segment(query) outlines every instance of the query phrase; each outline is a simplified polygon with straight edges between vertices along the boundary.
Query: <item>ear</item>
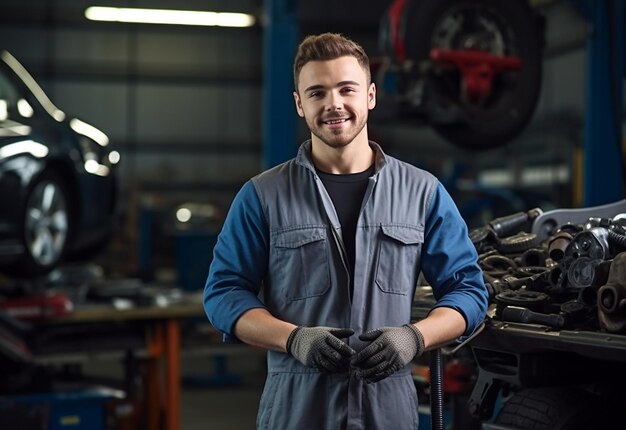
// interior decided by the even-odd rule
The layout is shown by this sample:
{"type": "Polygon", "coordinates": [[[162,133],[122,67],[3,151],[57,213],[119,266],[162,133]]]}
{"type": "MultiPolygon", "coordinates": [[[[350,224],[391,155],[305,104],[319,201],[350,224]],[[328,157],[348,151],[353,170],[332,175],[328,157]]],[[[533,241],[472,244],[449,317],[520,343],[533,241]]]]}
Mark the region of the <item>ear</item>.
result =
{"type": "Polygon", "coordinates": [[[372,110],[376,105],[376,87],[374,83],[371,83],[368,90],[368,110],[372,110]]]}
{"type": "Polygon", "coordinates": [[[298,114],[300,117],[304,117],[304,112],[302,106],[301,100],[297,91],[294,91],[293,94],[296,110],[298,114]]]}

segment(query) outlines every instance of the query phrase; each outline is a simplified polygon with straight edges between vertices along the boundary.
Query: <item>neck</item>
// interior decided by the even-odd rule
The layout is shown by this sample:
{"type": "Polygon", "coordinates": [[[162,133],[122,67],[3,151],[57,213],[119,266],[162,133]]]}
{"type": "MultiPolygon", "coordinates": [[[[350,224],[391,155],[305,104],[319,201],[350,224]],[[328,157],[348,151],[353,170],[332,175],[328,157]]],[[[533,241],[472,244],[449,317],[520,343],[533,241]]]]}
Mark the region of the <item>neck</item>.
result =
{"type": "Polygon", "coordinates": [[[337,148],[333,148],[322,142],[316,136],[312,136],[312,159],[315,166],[326,173],[341,174],[358,173],[367,170],[374,162],[374,152],[370,146],[367,137],[367,133],[362,136],[359,136],[347,145],[337,148]]]}

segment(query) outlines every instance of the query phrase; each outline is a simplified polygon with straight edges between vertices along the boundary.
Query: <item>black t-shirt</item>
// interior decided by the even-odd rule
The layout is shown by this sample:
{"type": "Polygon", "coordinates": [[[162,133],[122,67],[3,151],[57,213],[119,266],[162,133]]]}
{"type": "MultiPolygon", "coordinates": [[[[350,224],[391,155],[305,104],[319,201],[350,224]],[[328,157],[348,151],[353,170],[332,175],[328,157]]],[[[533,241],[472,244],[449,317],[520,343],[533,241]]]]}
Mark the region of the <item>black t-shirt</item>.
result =
{"type": "Polygon", "coordinates": [[[368,184],[368,180],[374,173],[374,167],[373,165],[365,171],[359,173],[345,174],[333,174],[327,173],[317,170],[318,175],[322,181],[333,203],[342,228],[342,237],[348,256],[350,275],[351,273],[351,292],[352,288],[355,256],[355,236],[357,223],[364,195],[368,184]]]}

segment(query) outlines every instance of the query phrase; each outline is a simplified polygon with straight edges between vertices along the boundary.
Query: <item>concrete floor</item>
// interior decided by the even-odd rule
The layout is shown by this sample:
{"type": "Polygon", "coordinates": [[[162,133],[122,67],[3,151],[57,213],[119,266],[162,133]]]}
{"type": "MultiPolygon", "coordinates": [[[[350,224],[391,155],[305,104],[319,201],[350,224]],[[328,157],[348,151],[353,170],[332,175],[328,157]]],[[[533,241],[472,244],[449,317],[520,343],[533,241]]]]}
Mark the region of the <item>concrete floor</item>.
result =
{"type": "MultiPolygon", "coordinates": [[[[204,347],[181,351],[181,430],[247,430],[256,428],[256,414],[266,375],[266,360],[264,351],[241,344],[237,345],[211,344],[204,347]]],[[[109,381],[106,385],[113,387],[124,383],[122,360],[118,359],[100,359],[88,360],[81,365],[81,371],[83,375],[96,380],[109,381]]],[[[420,409],[420,428],[430,428],[428,405],[424,404],[420,409]]],[[[457,430],[474,428],[468,420],[468,426],[458,422],[457,430]]],[[[132,430],[141,430],[141,425],[136,429],[136,422],[132,430]]],[[[448,414],[446,422],[452,419],[448,414]]]]}
{"type": "Polygon", "coordinates": [[[183,372],[181,423],[181,430],[205,430],[210,429],[245,430],[254,429],[258,404],[263,388],[265,377],[265,354],[244,346],[237,346],[239,353],[221,356],[191,355],[183,358],[183,372]],[[226,373],[222,367],[226,367],[226,373]],[[217,367],[218,373],[214,373],[217,367]]]}
{"type": "MultiPolygon", "coordinates": [[[[258,403],[262,392],[266,374],[265,352],[245,345],[225,345],[210,349],[185,351],[181,351],[181,387],[181,430],[247,430],[255,428],[258,403]]],[[[96,360],[83,364],[82,370],[85,375],[114,381],[122,377],[123,368],[118,360],[96,360]]]]}

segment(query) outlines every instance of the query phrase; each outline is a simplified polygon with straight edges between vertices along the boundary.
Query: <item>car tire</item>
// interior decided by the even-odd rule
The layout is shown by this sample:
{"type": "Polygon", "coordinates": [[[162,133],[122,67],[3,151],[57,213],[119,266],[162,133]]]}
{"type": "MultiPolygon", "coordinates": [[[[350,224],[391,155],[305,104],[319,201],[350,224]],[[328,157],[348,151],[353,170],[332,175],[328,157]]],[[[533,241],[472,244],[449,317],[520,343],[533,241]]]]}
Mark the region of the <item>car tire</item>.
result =
{"type": "Polygon", "coordinates": [[[21,237],[24,252],[16,264],[7,270],[8,274],[20,277],[35,277],[47,274],[57,266],[63,257],[68,246],[71,230],[71,215],[69,195],[63,179],[53,171],[45,171],[33,181],[28,190],[24,205],[22,210],[21,237]]]}
{"type": "Polygon", "coordinates": [[[594,413],[596,402],[592,395],[578,389],[562,387],[541,388],[525,389],[515,394],[504,402],[503,406],[497,416],[495,422],[508,428],[514,428],[526,430],[584,430],[592,428],[603,428],[598,426],[598,420],[602,414],[594,413]]]}
{"type": "Polygon", "coordinates": [[[478,49],[496,55],[514,56],[521,59],[523,66],[520,71],[503,74],[495,79],[493,89],[487,100],[479,104],[464,102],[461,95],[460,78],[457,70],[443,71],[431,66],[426,85],[426,97],[435,101],[429,102],[430,124],[443,137],[457,146],[466,149],[488,149],[504,145],[517,135],[529,121],[533,113],[538,99],[541,83],[542,48],[543,40],[541,19],[529,6],[526,0],[475,0],[471,2],[461,2],[457,0],[413,0],[408,4],[403,36],[408,58],[418,63],[429,63],[430,50],[434,48],[457,50],[466,47],[472,35],[462,33],[475,31],[478,49]],[[479,30],[464,21],[474,19],[485,27],[479,30]],[[471,18],[475,14],[480,18],[471,18]]]}

